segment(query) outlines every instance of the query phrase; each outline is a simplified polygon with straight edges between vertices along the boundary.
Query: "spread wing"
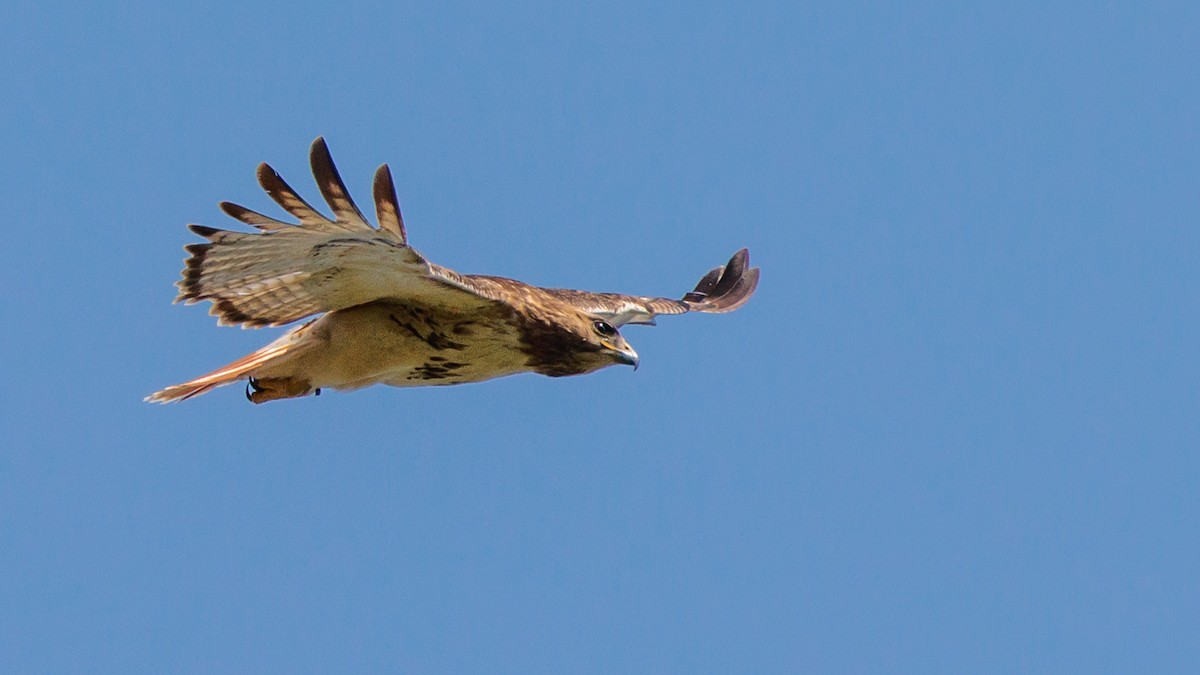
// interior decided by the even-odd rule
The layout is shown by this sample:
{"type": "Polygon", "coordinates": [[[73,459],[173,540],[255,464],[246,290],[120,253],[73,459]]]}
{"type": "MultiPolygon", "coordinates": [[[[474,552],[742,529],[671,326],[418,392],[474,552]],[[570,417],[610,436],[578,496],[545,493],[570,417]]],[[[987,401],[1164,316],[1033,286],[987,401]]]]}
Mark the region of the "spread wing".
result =
{"type": "Polygon", "coordinates": [[[210,300],[219,323],[252,327],[286,324],[311,315],[383,299],[439,304],[467,311],[505,301],[513,289],[475,280],[429,262],[408,244],[390,170],[383,164],[374,175],[374,197],[379,228],[372,227],[349,196],[323,138],[318,137],[311,146],[310,163],[319,189],[335,216],[330,220],[307,203],[266,163],[258,167],[258,180],[269,196],[300,222],[287,223],[225,201],[219,206],[229,215],[259,230],[250,234],[190,224],[190,229],[209,241],[184,247],[189,253],[176,300],[190,304],[210,300]]]}
{"type": "Polygon", "coordinates": [[[602,317],[617,326],[628,324],[654,324],[656,315],[692,312],[719,313],[733,311],[747,302],[756,289],[759,279],[759,268],[750,268],[748,249],[742,249],[733,255],[727,264],[716,267],[703,276],[694,289],[678,300],[660,297],[649,297],[607,293],[597,293],[565,289],[543,289],[579,309],[602,317]]]}

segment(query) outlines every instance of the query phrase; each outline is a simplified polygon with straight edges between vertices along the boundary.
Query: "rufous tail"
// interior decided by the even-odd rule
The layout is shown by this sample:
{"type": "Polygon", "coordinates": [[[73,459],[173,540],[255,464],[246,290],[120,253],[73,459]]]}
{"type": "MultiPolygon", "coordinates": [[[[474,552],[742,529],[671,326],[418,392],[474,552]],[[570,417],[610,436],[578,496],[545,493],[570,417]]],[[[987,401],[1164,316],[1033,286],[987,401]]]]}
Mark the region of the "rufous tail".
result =
{"type": "Polygon", "coordinates": [[[166,403],[186,400],[207,392],[212,389],[246,378],[257,369],[282,356],[294,351],[301,345],[294,341],[279,340],[209,373],[183,383],[167,387],[146,397],[145,402],[166,403]]]}

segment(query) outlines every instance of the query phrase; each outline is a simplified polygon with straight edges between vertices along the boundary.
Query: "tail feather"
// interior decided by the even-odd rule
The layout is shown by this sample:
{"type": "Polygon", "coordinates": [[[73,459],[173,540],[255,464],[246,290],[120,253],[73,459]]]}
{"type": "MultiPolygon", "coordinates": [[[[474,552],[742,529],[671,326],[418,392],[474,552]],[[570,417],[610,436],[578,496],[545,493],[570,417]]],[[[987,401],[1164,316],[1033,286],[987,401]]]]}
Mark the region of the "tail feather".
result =
{"type": "Polygon", "coordinates": [[[294,356],[302,350],[305,344],[294,339],[301,330],[297,330],[262,348],[211,372],[183,383],[167,387],[146,397],[143,401],[155,403],[168,403],[186,400],[205,393],[215,388],[229,384],[250,376],[253,372],[285,356],[294,356]]]}

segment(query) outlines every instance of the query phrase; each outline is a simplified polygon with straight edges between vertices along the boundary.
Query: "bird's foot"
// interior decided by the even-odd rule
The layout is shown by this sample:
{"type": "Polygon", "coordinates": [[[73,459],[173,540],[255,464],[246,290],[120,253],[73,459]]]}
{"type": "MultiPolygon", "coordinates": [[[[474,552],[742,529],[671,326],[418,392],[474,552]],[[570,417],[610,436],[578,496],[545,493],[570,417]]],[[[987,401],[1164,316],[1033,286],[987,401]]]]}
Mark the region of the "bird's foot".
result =
{"type": "Polygon", "coordinates": [[[304,396],[314,391],[307,380],[290,377],[264,378],[249,377],[246,389],[246,398],[253,403],[259,404],[274,400],[304,396]]]}

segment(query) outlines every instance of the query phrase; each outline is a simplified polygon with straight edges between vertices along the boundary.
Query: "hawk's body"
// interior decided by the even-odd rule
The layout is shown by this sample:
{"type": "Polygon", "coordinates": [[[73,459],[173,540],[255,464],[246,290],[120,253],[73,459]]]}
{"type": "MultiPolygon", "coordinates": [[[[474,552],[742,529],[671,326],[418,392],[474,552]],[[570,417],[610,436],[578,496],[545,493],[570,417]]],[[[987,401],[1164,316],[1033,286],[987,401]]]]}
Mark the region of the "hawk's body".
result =
{"type": "Polygon", "coordinates": [[[324,388],[353,389],[375,384],[414,386],[474,382],[527,371],[554,376],[582,374],[618,363],[637,365],[637,356],[615,328],[628,323],[654,323],[655,314],[732,311],[745,302],[754,291],[759,276],[744,250],[702,278],[695,290],[679,300],[536,287],[506,278],[459,274],[432,263],[409,246],[387,166],[377,171],[374,192],[379,228],[371,227],[350,199],[321,138],[316,139],[311,154],[314,176],[336,219],[325,218],[306,203],[266,164],[259,167],[259,180],[270,196],[301,221],[295,226],[226,202],[220,206],[230,215],[262,231],[252,234],[190,226],[211,243],[191,245],[178,299],[189,303],[210,300],[220,323],[253,327],[284,324],[321,314],[259,350],[209,374],[153,394],[147,400],[162,402],[183,400],[236,380],[249,379],[248,396],[255,402],[306,395],[324,388]]]}

